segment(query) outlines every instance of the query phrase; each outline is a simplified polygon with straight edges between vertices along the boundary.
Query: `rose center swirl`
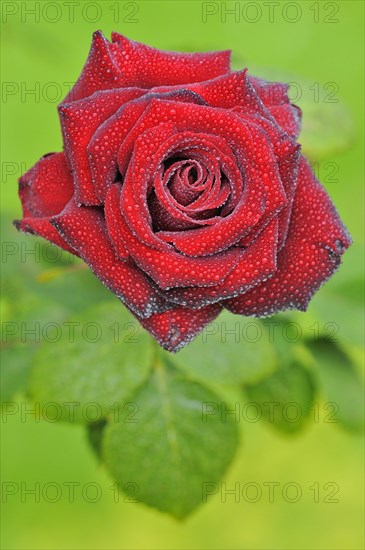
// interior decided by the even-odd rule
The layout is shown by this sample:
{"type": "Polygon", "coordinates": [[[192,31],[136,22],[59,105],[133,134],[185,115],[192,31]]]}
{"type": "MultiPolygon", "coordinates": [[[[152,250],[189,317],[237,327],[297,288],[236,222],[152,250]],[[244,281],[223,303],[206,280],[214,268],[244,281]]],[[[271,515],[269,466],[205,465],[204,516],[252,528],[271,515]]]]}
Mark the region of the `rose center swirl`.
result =
{"type": "Polygon", "coordinates": [[[212,152],[206,149],[188,146],[172,152],[161,162],[154,176],[153,183],[149,188],[148,203],[153,229],[156,233],[160,231],[180,231],[184,229],[193,229],[218,223],[221,218],[226,216],[233,210],[237,197],[234,181],[226,166],[222,166],[220,155],[212,147],[212,152]]]}

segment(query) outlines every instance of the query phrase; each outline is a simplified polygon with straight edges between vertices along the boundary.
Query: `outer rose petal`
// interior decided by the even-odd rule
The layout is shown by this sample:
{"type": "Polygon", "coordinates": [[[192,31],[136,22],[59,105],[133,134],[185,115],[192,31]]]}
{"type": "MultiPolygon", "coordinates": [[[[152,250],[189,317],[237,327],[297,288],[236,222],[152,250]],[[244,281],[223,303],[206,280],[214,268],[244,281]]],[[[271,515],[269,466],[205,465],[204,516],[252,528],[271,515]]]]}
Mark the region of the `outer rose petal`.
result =
{"type": "Polygon", "coordinates": [[[48,219],[44,218],[24,218],[21,220],[15,220],[14,223],[17,229],[25,233],[35,235],[42,237],[66,251],[71,253],[75,255],[78,255],[73,248],[71,248],[54,227],[51,226],[48,219]]]}
{"type": "Polygon", "coordinates": [[[219,314],[222,308],[220,304],[214,304],[202,308],[198,310],[192,310],[187,308],[179,307],[166,311],[163,313],[153,315],[147,319],[138,318],[143,327],[151,333],[161,346],[171,352],[177,352],[197,336],[205,326],[216,318],[219,314]]]}
{"type": "Polygon", "coordinates": [[[112,33],[112,41],[121,47],[121,57],[118,61],[127,86],[141,86],[147,88],[158,86],[183,84],[208,80],[230,71],[230,50],[224,51],[201,53],[184,53],[159,50],[131,40],[117,33],[112,33]]]}
{"type": "Polygon", "coordinates": [[[302,113],[300,108],[291,104],[288,95],[288,91],[289,85],[285,83],[273,82],[267,82],[256,77],[250,76],[249,79],[256,92],[264,104],[280,126],[291,136],[296,137],[299,135],[301,127],[301,115],[302,113]]]}
{"type": "MultiPolygon", "coordinates": [[[[209,106],[230,109],[238,106],[243,107],[250,113],[261,114],[270,118],[270,114],[268,112],[251,84],[247,74],[247,69],[228,73],[211,80],[184,85],[184,88],[196,92],[206,101],[209,106]]],[[[172,89],[176,90],[180,87],[157,86],[151,90],[157,93],[169,92],[172,89]]]]}
{"type": "Polygon", "coordinates": [[[93,35],[93,39],[88,57],[81,74],[76,83],[62,103],[73,101],[87,97],[97,91],[116,88],[123,87],[125,82],[121,70],[116,61],[119,52],[115,53],[116,48],[104,37],[101,31],[96,31],[93,35]]]}
{"type": "Polygon", "coordinates": [[[87,147],[94,133],[104,121],[112,115],[124,104],[143,95],[145,90],[137,88],[124,88],[120,89],[99,91],[84,99],[60,105],[59,110],[65,149],[72,169],[75,187],[75,199],[77,204],[94,205],[99,205],[100,201],[96,196],[94,189],[87,151],[87,147]]]}
{"type": "MultiPolygon", "coordinates": [[[[242,108],[235,108],[233,112],[236,112],[245,120],[249,123],[253,121],[263,129],[267,133],[272,144],[277,161],[281,179],[287,199],[287,204],[278,215],[279,223],[278,245],[279,250],[285,243],[291,212],[293,200],[297,184],[298,169],[300,157],[300,146],[291,138],[275,123],[260,115],[249,115],[248,117],[242,108]]],[[[246,246],[250,242],[251,234],[240,243],[246,246]]],[[[254,233],[256,233],[260,227],[256,227],[254,233]]]]}
{"type": "Polygon", "coordinates": [[[257,316],[270,315],[282,310],[296,308],[304,311],[313,295],[319,288],[338,268],[341,260],[341,256],[351,243],[351,239],[346,229],[343,225],[329,197],[315,177],[307,161],[301,156],[298,182],[287,239],[285,245],[278,256],[278,270],[272,278],[243,295],[225,302],[225,307],[234,313],[257,316]]]}
{"type": "Polygon", "coordinates": [[[142,317],[148,317],[154,313],[162,311],[171,306],[165,299],[154,290],[142,272],[132,263],[119,260],[116,256],[107,234],[103,212],[99,207],[79,207],[71,200],[62,213],[52,218],[51,223],[62,235],[68,243],[76,249],[80,256],[89,266],[98,278],[102,281],[104,285],[117,295],[132,311],[142,317]]]}
{"type": "MultiPolygon", "coordinates": [[[[300,108],[290,103],[287,93],[288,85],[281,83],[271,83],[260,80],[247,74],[247,69],[220,76],[214,79],[205,82],[188,84],[183,87],[199,94],[205,100],[209,106],[231,109],[243,108],[245,115],[253,114],[260,115],[277,124],[292,137],[297,137],[301,128],[301,112],[300,108]]],[[[169,92],[173,87],[160,86],[153,88],[153,92],[169,92]]],[[[177,85],[172,89],[178,89],[177,85]]]]}
{"type": "Polygon", "coordinates": [[[279,105],[277,106],[267,107],[270,113],[274,118],[281,128],[291,136],[297,138],[300,132],[301,128],[301,114],[302,112],[300,108],[294,105],[279,105]]]}
{"type": "Polygon", "coordinates": [[[75,252],[54,228],[49,222],[50,217],[60,212],[72,197],[73,193],[73,184],[71,175],[68,168],[64,153],[52,153],[43,157],[27,172],[19,179],[19,195],[22,203],[23,213],[23,219],[14,222],[18,229],[27,233],[35,234],[41,236],[64,249],[74,254],[75,252]]]}

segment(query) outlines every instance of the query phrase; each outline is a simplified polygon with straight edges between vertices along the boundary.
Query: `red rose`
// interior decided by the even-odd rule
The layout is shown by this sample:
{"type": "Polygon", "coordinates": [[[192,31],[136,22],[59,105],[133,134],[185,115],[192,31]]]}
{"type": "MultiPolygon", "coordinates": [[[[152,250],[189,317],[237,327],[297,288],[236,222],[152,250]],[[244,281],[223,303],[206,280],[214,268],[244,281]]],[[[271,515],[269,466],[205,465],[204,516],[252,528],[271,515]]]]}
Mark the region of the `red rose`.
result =
{"type": "Polygon", "coordinates": [[[312,295],[339,266],[341,255],[350,244],[350,238],[327,194],[316,179],[296,142],[300,127],[300,110],[289,103],[286,84],[265,82],[249,76],[246,71],[230,72],[229,51],[189,54],[159,51],[114,33],[111,43],[96,31],[86,64],[77,83],[59,108],[65,152],[45,156],[19,180],[24,216],[17,224],[19,229],[40,235],[81,257],[106,286],[118,296],[162,346],[176,352],[199,333],[224,307],[237,314],[261,316],[292,308],[305,310],[312,295]]]}

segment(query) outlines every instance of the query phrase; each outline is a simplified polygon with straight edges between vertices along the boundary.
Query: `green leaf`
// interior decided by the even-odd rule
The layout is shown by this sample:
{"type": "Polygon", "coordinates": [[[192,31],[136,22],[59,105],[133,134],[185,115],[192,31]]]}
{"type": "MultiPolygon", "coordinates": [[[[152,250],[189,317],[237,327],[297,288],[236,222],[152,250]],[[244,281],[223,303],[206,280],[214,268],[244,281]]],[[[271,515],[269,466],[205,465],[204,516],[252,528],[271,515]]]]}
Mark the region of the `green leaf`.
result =
{"type": "Polygon", "coordinates": [[[237,425],[229,417],[224,423],[216,412],[216,407],[223,399],[200,384],[184,378],[171,364],[165,366],[160,363],[153,371],[148,381],[131,397],[139,409],[133,422],[109,423],[105,430],[103,449],[103,456],[107,466],[121,489],[135,486],[134,499],[168,513],[179,519],[184,518],[203,502],[206,488],[215,486],[224,474],[233,457],[238,441],[237,425]]]}
{"type": "Polygon", "coordinates": [[[337,417],[340,424],[345,428],[349,430],[360,431],[364,429],[364,385],[362,377],[346,352],[338,345],[325,339],[307,341],[307,345],[315,360],[315,364],[317,368],[319,377],[326,399],[337,407],[337,417]]]}
{"type": "Polygon", "coordinates": [[[196,379],[205,382],[220,384],[232,384],[254,382],[267,375],[275,369],[277,359],[274,348],[270,342],[268,332],[265,326],[258,320],[233,315],[227,312],[223,312],[216,321],[212,323],[190,344],[176,355],[174,359],[184,371],[196,379]]]}
{"type": "MultiPolygon", "coordinates": [[[[54,402],[60,405],[62,413],[62,419],[68,421],[85,422],[98,421],[106,416],[117,414],[118,407],[123,407],[128,397],[147,377],[151,361],[151,349],[149,337],[121,304],[115,300],[115,303],[103,303],[67,320],[62,326],[61,338],[54,342],[45,342],[37,354],[31,377],[30,388],[33,399],[44,405],[54,402]]],[[[55,414],[59,414],[56,408],[55,414]]]]}
{"type": "Polygon", "coordinates": [[[314,403],[315,395],[316,391],[315,382],[311,373],[308,369],[295,359],[291,364],[287,364],[271,375],[255,385],[250,385],[245,387],[249,400],[256,404],[259,411],[264,419],[269,422],[272,427],[286,434],[292,434],[300,431],[306,424],[311,414],[311,409],[314,403]]]}

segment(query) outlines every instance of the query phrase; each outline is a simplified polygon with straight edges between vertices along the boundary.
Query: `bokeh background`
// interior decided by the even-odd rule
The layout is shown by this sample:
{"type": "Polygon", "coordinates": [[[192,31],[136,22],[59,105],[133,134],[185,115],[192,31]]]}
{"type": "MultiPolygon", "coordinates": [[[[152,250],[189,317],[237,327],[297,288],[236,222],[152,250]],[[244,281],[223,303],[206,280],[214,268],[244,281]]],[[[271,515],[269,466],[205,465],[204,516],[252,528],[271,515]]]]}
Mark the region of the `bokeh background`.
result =
{"type": "MultiPolygon", "coordinates": [[[[61,150],[62,146],[56,107],[80,72],[87,55],[93,31],[100,28],[107,37],[113,29],[133,39],[164,49],[192,51],[232,48],[234,68],[248,67],[254,72],[274,78],[282,75],[295,84],[293,94],[300,92],[304,115],[303,143],[351,233],[354,241],[338,274],[315,297],[307,313],[298,317],[305,331],[313,322],[338,324],[338,338],[360,367],[363,345],[362,290],[363,274],[363,49],[364,5],[362,1],[311,2],[218,2],[141,0],[134,2],[76,2],[73,15],[65,2],[2,2],[3,39],[2,132],[2,219],[4,244],[2,265],[6,290],[2,307],[3,320],[8,323],[61,322],[66,316],[100,298],[114,300],[88,272],[80,272],[65,257],[25,255],[24,243],[32,251],[37,241],[16,233],[10,222],[21,215],[16,179],[44,153],[61,150]]],[[[16,494],[3,503],[1,546],[6,549],[179,549],[242,549],[363,549],[363,437],[323,422],[310,422],[304,433],[294,439],[281,436],[262,423],[242,425],[243,443],[226,479],[227,489],[236,483],[297,482],[303,489],[303,497],[294,504],[277,497],[271,504],[265,497],[254,503],[214,497],[182,524],[140,504],[113,501],[112,480],[91,451],[83,427],[42,421],[29,415],[24,422],[19,415],[10,415],[2,423],[2,480],[22,484],[79,482],[81,487],[90,482],[99,484],[103,495],[97,503],[87,502],[76,489],[74,503],[64,496],[55,504],[16,494]],[[313,491],[307,488],[317,481],[321,487],[329,481],[339,485],[338,503],[314,502],[313,491]]],[[[3,372],[3,399],[10,402],[14,393],[22,401],[21,383],[26,379],[36,345],[30,337],[21,343],[21,331],[3,345],[7,366],[3,372]]]]}

